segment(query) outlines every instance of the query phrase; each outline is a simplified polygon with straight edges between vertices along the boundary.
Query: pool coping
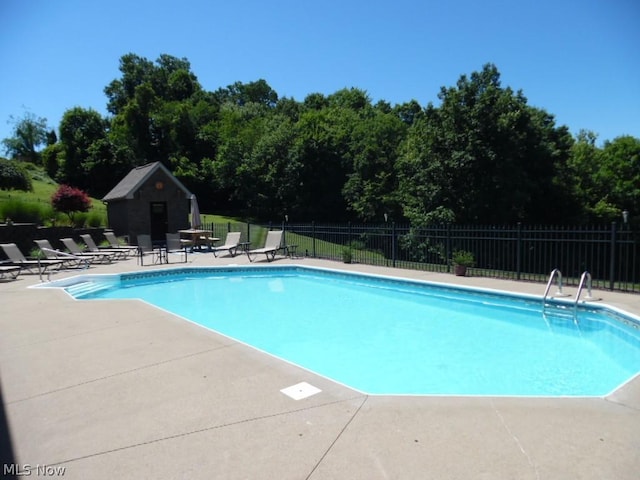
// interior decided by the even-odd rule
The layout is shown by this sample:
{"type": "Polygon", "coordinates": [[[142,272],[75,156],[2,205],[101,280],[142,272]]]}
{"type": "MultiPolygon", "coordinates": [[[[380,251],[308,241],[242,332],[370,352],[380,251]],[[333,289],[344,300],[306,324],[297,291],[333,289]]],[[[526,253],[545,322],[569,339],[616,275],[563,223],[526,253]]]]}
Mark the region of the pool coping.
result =
{"type": "MultiPolygon", "coordinates": [[[[607,398],[571,398],[406,396],[368,396],[269,357],[203,329],[194,327],[140,303],[122,302],[108,308],[92,308],[56,290],[35,292],[24,287],[37,284],[37,276],[21,275],[17,281],[0,284],[3,313],[0,319],[0,381],[17,461],[24,463],[66,466],[66,478],[166,478],[186,476],[193,478],[424,478],[425,474],[434,478],[633,478],[640,467],[636,452],[640,443],[640,380],[636,378],[607,398]],[[304,380],[322,391],[302,400],[293,400],[279,391],[304,380]]],[[[400,270],[306,259],[292,260],[281,258],[274,263],[299,263],[447,283],[541,295],[545,285],[400,270]]],[[[640,312],[640,296],[599,291],[607,304],[636,315],[640,312]]],[[[212,255],[193,255],[193,265],[249,264],[243,257],[214,259],[212,255]]],[[[92,268],[97,274],[160,268],[136,266],[135,260],[92,268]]],[[[55,278],[74,276],[75,272],[63,272],[55,278]]]]}

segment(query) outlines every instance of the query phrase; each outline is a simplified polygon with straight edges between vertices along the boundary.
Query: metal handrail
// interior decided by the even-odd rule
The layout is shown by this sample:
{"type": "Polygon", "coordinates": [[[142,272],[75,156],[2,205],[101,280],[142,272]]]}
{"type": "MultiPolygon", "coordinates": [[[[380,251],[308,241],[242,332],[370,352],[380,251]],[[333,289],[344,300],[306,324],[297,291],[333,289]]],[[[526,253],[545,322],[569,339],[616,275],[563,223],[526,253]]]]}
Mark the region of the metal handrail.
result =
{"type": "Polygon", "coordinates": [[[551,273],[548,281],[546,287],[542,300],[543,304],[543,309],[546,302],[546,298],[548,294],[552,284],[553,280],[556,275],[558,278],[558,289],[556,293],[557,296],[566,296],[562,291],[563,284],[562,283],[562,275],[560,270],[556,268],[551,273]]]}
{"type": "Polygon", "coordinates": [[[576,307],[586,280],[587,284],[587,295],[584,300],[593,300],[592,291],[592,280],[591,275],[588,271],[584,271],[582,275],[578,288],[574,304],[576,307]]]}

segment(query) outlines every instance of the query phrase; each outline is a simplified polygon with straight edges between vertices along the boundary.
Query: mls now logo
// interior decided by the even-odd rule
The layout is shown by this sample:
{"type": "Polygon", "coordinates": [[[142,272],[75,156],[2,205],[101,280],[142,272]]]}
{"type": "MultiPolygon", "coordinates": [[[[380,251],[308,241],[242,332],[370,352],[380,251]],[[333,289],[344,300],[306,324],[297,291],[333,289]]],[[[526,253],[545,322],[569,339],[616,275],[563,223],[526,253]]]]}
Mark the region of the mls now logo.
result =
{"type": "Polygon", "coordinates": [[[66,467],[62,466],[57,466],[22,464],[3,464],[3,475],[22,476],[63,476],[66,472],[66,467]]]}

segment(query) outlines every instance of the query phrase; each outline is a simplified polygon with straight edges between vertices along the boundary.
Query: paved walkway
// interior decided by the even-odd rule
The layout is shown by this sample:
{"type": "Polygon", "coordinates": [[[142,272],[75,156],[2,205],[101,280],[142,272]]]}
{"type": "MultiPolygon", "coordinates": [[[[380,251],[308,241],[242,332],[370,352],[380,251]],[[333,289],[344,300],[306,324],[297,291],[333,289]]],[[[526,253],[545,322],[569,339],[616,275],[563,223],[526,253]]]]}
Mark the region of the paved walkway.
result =
{"type": "MultiPolygon", "coordinates": [[[[0,383],[16,462],[35,476],[64,472],[64,479],[353,479],[637,479],[640,471],[640,377],[607,398],[577,399],[367,396],[137,301],[77,302],[60,291],[26,289],[39,281],[37,275],[21,275],[17,281],[0,283],[0,383]],[[323,390],[320,394],[294,401],[279,390],[304,381],[323,390]]],[[[352,265],[306,259],[277,259],[275,264],[294,263],[340,268],[541,295],[544,285],[352,265]]],[[[640,296],[596,291],[604,302],[640,315],[640,296]]],[[[193,265],[248,264],[246,257],[215,258],[210,254],[191,255],[193,265]]],[[[158,268],[137,266],[134,260],[89,269],[95,273],[158,268]]],[[[77,274],[73,272],[53,274],[53,279],[77,274]]]]}

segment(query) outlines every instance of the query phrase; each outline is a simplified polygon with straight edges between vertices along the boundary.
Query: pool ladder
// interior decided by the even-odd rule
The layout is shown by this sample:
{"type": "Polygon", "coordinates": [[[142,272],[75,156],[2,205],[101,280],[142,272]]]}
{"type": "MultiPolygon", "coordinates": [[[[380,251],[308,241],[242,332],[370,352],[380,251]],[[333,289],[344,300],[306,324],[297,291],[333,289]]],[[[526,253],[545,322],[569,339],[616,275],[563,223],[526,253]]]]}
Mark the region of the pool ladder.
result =
{"type": "MultiPolygon", "coordinates": [[[[577,323],[577,306],[582,292],[586,284],[587,294],[584,298],[584,301],[594,300],[592,293],[592,281],[591,274],[587,271],[582,273],[578,288],[574,302],[573,320],[577,323]]],[[[562,282],[562,275],[559,269],[554,269],[551,273],[544,293],[542,303],[543,301],[542,309],[543,317],[545,314],[545,309],[547,304],[546,299],[554,279],[557,277],[558,281],[558,289],[555,296],[569,296],[568,294],[564,294],[562,290],[563,285],[562,282]]]]}
{"type": "Polygon", "coordinates": [[[560,270],[556,268],[551,273],[545,289],[542,301],[542,315],[547,323],[546,308],[547,304],[546,300],[554,280],[557,276],[557,291],[555,296],[567,296],[563,291],[562,274],[560,270]]]}
{"type": "Polygon", "coordinates": [[[587,296],[583,298],[585,301],[594,300],[592,293],[592,279],[590,273],[586,270],[582,275],[580,281],[574,304],[574,306],[577,306],[581,293],[584,287],[586,281],[587,291],[587,296]]]}
{"type": "Polygon", "coordinates": [[[562,288],[563,290],[562,275],[560,270],[556,268],[551,272],[543,297],[543,307],[546,303],[546,299],[552,284],[555,277],[557,277],[558,281],[558,289],[555,296],[569,296],[563,293],[562,288]]]}

